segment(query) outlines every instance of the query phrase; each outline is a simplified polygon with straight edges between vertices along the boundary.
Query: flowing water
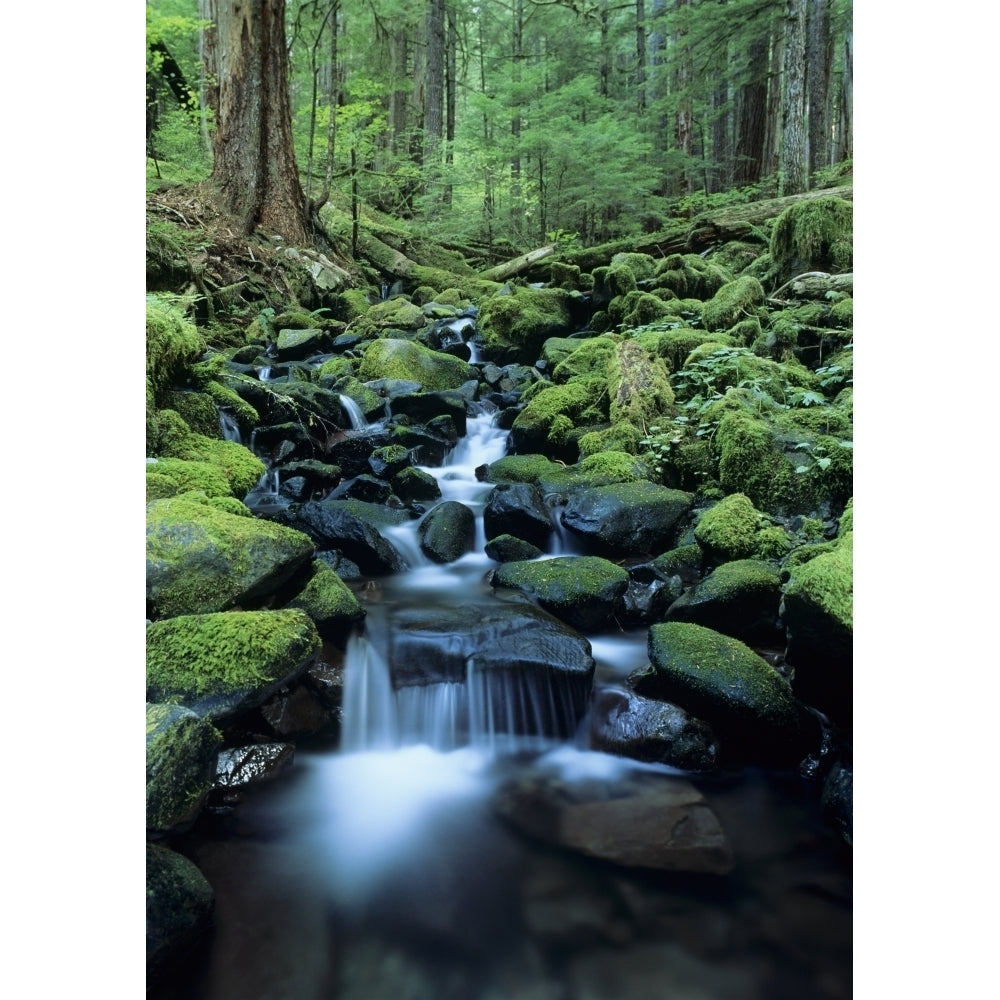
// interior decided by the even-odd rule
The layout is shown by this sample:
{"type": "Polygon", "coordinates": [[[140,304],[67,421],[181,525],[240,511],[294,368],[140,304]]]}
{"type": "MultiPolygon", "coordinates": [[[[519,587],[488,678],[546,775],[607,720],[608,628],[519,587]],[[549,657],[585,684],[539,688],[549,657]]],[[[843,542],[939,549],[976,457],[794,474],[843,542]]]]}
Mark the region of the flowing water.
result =
{"type": "MultiPolygon", "coordinates": [[[[571,783],[615,783],[678,773],[587,750],[585,720],[577,734],[557,739],[539,731],[517,734],[472,672],[464,680],[394,691],[386,659],[395,619],[407,609],[459,604],[485,609],[499,599],[489,591],[481,512],[491,486],[476,481],[475,467],[503,456],[506,440],[485,413],[469,419],[468,432],[436,475],[444,498],[459,500],[477,513],[476,548],[454,564],[434,565],[420,553],[413,524],[386,534],[412,567],[363,591],[369,602],[364,634],[351,639],[346,652],[343,726],[340,747],[299,748],[293,768],[282,780],[259,788],[227,816],[212,817],[176,846],[196,862],[217,892],[214,940],[175,982],[156,989],[153,1000],[647,1000],[836,1000],[852,996],[851,854],[820,820],[816,791],[796,775],[755,770],[708,779],[691,778],[720,820],[734,849],[736,866],[728,876],[684,874],[620,867],[529,839],[500,818],[493,797],[504,782],[527,775],[571,783]]],[[[616,685],[645,661],[645,630],[590,636],[599,686],[616,685]]],[[[532,691],[509,690],[502,699],[530,717],[532,691]]]]}

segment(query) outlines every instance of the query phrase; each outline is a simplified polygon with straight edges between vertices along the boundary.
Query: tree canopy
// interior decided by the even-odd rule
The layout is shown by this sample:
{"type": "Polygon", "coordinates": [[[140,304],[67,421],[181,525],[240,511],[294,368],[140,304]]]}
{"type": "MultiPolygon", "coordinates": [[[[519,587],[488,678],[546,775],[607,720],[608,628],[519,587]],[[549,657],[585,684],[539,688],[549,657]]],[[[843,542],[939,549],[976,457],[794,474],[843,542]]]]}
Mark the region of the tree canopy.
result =
{"type": "MultiPolygon", "coordinates": [[[[302,189],[314,207],[328,199],[346,205],[351,197],[400,219],[409,219],[435,238],[519,248],[559,240],[592,243],[652,230],[715,205],[794,193],[828,185],[850,170],[852,151],[852,6],[850,0],[620,0],[283,0],[285,58],[275,65],[285,74],[293,151],[302,189]]],[[[157,0],[147,6],[147,172],[187,182],[219,172],[219,149],[211,141],[219,116],[220,77],[231,71],[217,59],[217,24],[226,17],[227,0],[157,0]]]]}

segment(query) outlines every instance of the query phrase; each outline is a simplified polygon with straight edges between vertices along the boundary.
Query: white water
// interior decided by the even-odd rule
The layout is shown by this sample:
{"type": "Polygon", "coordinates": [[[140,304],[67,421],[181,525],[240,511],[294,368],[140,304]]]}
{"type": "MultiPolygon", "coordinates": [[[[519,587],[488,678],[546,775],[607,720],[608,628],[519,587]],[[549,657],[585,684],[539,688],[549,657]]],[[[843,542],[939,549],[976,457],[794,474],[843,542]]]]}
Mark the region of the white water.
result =
{"type": "Polygon", "coordinates": [[[368,424],[360,407],[351,397],[341,394],[339,398],[340,403],[350,423],[351,428],[355,430],[362,430],[366,428],[368,424]]]}

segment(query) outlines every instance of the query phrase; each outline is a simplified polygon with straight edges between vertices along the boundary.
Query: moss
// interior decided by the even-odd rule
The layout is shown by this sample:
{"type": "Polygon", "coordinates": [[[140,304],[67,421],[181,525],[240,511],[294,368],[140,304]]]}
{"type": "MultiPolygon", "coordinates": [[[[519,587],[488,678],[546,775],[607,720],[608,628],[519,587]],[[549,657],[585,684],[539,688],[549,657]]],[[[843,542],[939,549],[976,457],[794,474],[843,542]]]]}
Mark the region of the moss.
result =
{"type": "Polygon", "coordinates": [[[216,509],[232,515],[241,517],[254,518],[254,514],[242,501],[230,496],[218,496],[205,499],[208,505],[216,509]]]}
{"type": "Polygon", "coordinates": [[[658,264],[655,273],[655,283],[658,288],[669,289],[682,299],[688,298],[698,300],[709,299],[725,284],[733,279],[733,273],[727,268],[715,262],[708,262],[696,254],[672,254],[658,264]]]}
{"type": "Polygon", "coordinates": [[[618,264],[609,266],[605,279],[613,300],[637,291],[637,285],[636,276],[631,267],[623,262],[618,264]]]}
{"type": "Polygon", "coordinates": [[[627,421],[619,421],[604,429],[588,431],[579,438],[578,445],[581,463],[588,458],[599,455],[604,452],[615,452],[626,453],[633,456],[638,454],[641,449],[640,443],[644,435],[640,428],[627,421]]]}
{"type": "Polygon", "coordinates": [[[673,306],[656,295],[649,293],[641,292],[634,301],[630,302],[622,317],[622,324],[627,327],[634,328],[646,325],[673,315],[674,311],[673,306]]]}
{"type": "Polygon", "coordinates": [[[847,503],[839,521],[838,534],[840,537],[848,532],[853,532],[853,496],[847,503]]]}
{"type": "Polygon", "coordinates": [[[318,370],[318,382],[322,385],[329,381],[335,381],[342,378],[355,376],[355,363],[351,358],[344,356],[334,356],[323,362],[318,370]]]}
{"type": "Polygon", "coordinates": [[[800,599],[807,602],[817,608],[848,631],[853,630],[853,533],[849,531],[841,536],[830,550],[819,554],[809,561],[794,567],[784,592],[785,601],[800,599]]]}
{"type": "MultiPolygon", "coordinates": [[[[609,336],[600,336],[581,340],[564,340],[560,342],[577,346],[555,366],[552,375],[553,382],[563,384],[575,376],[586,375],[605,375],[608,361],[616,350],[616,338],[609,336]]],[[[551,343],[553,338],[546,342],[546,347],[551,343]]]]}
{"type": "Polygon", "coordinates": [[[658,572],[666,576],[672,576],[679,575],[684,578],[691,578],[700,575],[703,563],[703,553],[701,547],[696,544],[692,544],[677,547],[655,558],[651,563],[658,572]]]}
{"type": "Polygon", "coordinates": [[[515,287],[510,294],[495,294],[481,303],[477,324],[485,351],[489,357],[499,361],[518,361],[529,364],[538,358],[542,345],[548,337],[568,335],[575,327],[570,307],[570,294],[562,289],[536,289],[515,287]]]}
{"type": "Polygon", "coordinates": [[[814,544],[807,544],[799,546],[787,555],[782,564],[782,573],[789,577],[794,570],[822,554],[830,552],[836,547],[836,542],[821,542],[814,544]]]}
{"type": "Polygon", "coordinates": [[[830,313],[830,317],[834,324],[840,327],[851,329],[853,326],[853,297],[848,297],[835,303],[831,309],[830,313]]]}
{"type": "Polygon", "coordinates": [[[161,405],[165,394],[173,385],[183,383],[187,368],[196,362],[205,349],[203,339],[194,324],[185,319],[183,309],[177,300],[150,294],[146,296],[146,378],[156,405],[161,405]]]}
{"type": "Polygon", "coordinates": [[[606,451],[581,459],[579,464],[582,471],[593,477],[594,485],[602,485],[617,482],[633,482],[643,480],[653,481],[652,471],[646,463],[634,455],[618,451],[606,451]]]}
{"type": "Polygon", "coordinates": [[[405,502],[426,501],[439,499],[442,495],[437,479],[429,473],[416,467],[407,467],[392,477],[391,484],[394,493],[405,502]]]}
{"type": "Polygon", "coordinates": [[[644,281],[652,278],[656,270],[657,262],[656,258],[648,254],[633,252],[619,252],[612,255],[610,267],[624,266],[630,269],[636,281],[644,281]]]}
{"type": "Polygon", "coordinates": [[[212,401],[216,407],[223,407],[229,409],[234,415],[241,427],[251,430],[259,425],[260,417],[256,409],[231,388],[213,380],[207,383],[204,388],[205,393],[212,401]]]}
{"type": "Polygon", "coordinates": [[[668,415],[673,411],[674,393],[670,384],[669,371],[663,359],[649,354],[636,340],[626,340],[616,345],[607,367],[609,400],[609,417],[613,423],[624,421],[640,427],[650,425],[662,416],[668,415]]]}
{"type": "Polygon", "coordinates": [[[318,559],[312,562],[312,576],[299,594],[287,604],[287,608],[299,608],[306,612],[316,625],[321,635],[334,633],[340,634],[365,617],[366,612],[353,593],[334,570],[318,559]]]}
{"type": "Polygon", "coordinates": [[[477,377],[477,372],[461,359],[432,350],[412,341],[386,338],[372,342],[367,348],[358,367],[358,378],[362,381],[370,381],[383,378],[408,380],[418,382],[426,393],[458,388],[466,382],[477,377]]]}
{"type": "Polygon", "coordinates": [[[767,511],[783,507],[793,493],[792,482],[793,470],[780,451],[776,449],[772,432],[765,422],[742,413],[729,413],[721,420],[714,442],[719,459],[718,474],[720,484],[727,493],[743,493],[757,506],[767,511]]]}
{"type": "Polygon", "coordinates": [[[160,458],[146,465],[147,476],[153,474],[169,477],[177,486],[176,492],[185,492],[191,490],[203,491],[206,496],[231,496],[230,482],[221,469],[211,463],[200,461],[190,461],[173,458],[160,458]]]}
{"type": "Polygon", "coordinates": [[[571,290],[580,289],[581,268],[577,265],[563,263],[556,261],[550,265],[550,283],[555,287],[571,290]]]}
{"type": "MultiPolygon", "coordinates": [[[[533,388],[528,402],[517,416],[512,426],[512,434],[517,438],[534,440],[547,438],[553,423],[559,417],[564,417],[573,426],[606,422],[608,418],[607,405],[607,382],[605,377],[577,377],[563,385],[539,383],[540,387],[536,392],[533,388]]],[[[526,450],[518,446],[519,451],[526,450]]]]}
{"type": "Polygon", "coordinates": [[[147,566],[147,599],[153,602],[163,617],[227,608],[271,575],[286,567],[292,569],[313,553],[314,545],[309,536],[281,525],[253,517],[237,516],[190,495],[183,495],[153,502],[147,506],[146,554],[147,566]]]}
{"type": "Polygon", "coordinates": [[[195,433],[171,435],[161,448],[160,457],[182,459],[193,462],[201,462],[213,465],[222,472],[229,484],[229,492],[238,498],[243,498],[252,490],[266,470],[264,463],[245,447],[235,442],[211,439],[195,433]]]}
{"type": "Polygon", "coordinates": [[[782,560],[791,550],[794,544],[784,529],[778,526],[771,526],[760,530],[756,533],[753,554],[755,558],[767,560],[782,560]]]}
{"type": "Polygon", "coordinates": [[[205,436],[215,438],[222,437],[218,409],[211,397],[204,393],[191,391],[170,391],[164,398],[165,405],[179,413],[192,430],[205,436]]]}
{"type": "Polygon", "coordinates": [[[545,477],[559,472],[563,467],[542,454],[525,454],[521,455],[508,455],[488,465],[483,478],[485,482],[497,484],[508,483],[538,483],[545,477]]]}
{"type": "Polygon", "coordinates": [[[146,628],[146,660],[147,698],[151,701],[181,701],[207,695],[227,694],[275,684],[316,655],[321,647],[320,638],[311,619],[299,608],[277,611],[250,611],[187,615],[153,623],[146,628]]]}
{"type": "Polygon", "coordinates": [[[706,330],[713,331],[728,330],[749,315],[756,315],[756,308],[764,303],[766,295],[760,281],[751,276],[742,276],[720,287],[710,301],[706,302],[702,311],[702,321],[706,330]]]}
{"type": "Polygon", "coordinates": [[[726,269],[734,275],[738,275],[757,260],[767,249],[760,244],[733,240],[725,243],[712,254],[711,260],[718,266],[726,269]]]}
{"type": "Polygon", "coordinates": [[[754,554],[757,535],[762,521],[761,515],[747,496],[740,493],[734,493],[703,513],[694,530],[695,538],[705,553],[723,561],[746,558],[754,554]]]}
{"type": "Polygon", "coordinates": [[[176,480],[161,472],[152,471],[148,465],[145,482],[146,490],[146,504],[154,500],[175,496],[180,492],[180,488],[176,480]]]}
{"type": "Polygon", "coordinates": [[[785,280],[808,271],[849,272],[853,265],[853,207],[851,202],[835,197],[821,197],[796,203],[784,210],[775,222],[769,249],[772,260],[778,274],[785,280]]]}

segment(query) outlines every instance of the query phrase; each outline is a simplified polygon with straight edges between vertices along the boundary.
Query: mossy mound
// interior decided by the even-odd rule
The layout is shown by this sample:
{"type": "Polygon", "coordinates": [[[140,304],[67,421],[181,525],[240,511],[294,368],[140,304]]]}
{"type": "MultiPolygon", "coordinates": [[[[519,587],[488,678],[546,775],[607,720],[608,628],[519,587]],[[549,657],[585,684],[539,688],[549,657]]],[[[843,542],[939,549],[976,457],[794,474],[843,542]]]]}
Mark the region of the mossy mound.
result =
{"type": "MultiPolygon", "coordinates": [[[[579,437],[577,442],[580,464],[589,459],[595,459],[603,453],[616,452],[636,456],[640,454],[643,432],[633,424],[627,421],[618,421],[609,427],[587,431],[579,437]]],[[[642,478],[655,479],[651,469],[644,474],[642,478]]]]}
{"type": "Polygon", "coordinates": [[[232,496],[232,491],[230,481],[219,467],[208,462],[194,461],[172,458],[158,458],[146,463],[147,481],[151,475],[157,480],[166,477],[176,486],[173,493],[162,494],[167,496],[190,491],[200,491],[210,497],[232,496]]]}
{"type": "Polygon", "coordinates": [[[363,315],[352,323],[351,331],[365,338],[377,338],[393,331],[417,331],[423,329],[429,321],[422,308],[403,297],[397,297],[376,303],[368,308],[363,315]]]}
{"type": "Polygon", "coordinates": [[[735,326],[740,320],[756,314],[756,310],[765,302],[766,294],[759,280],[751,276],[741,276],[719,288],[711,300],[705,303],[702,313],[702,322],[707,331],[725,331],[735,326]]]}
{"type": "MultiPolygon", "coordinates": [[[[538,390],[531,393],[529,401],[514,420],[510,433],[510,440],[514,451],[521,453],[560,454],[571,432],[581,426],[599,424],[608,421],[607,379],[603,377],[575,377],[564,385],[541,384],[538,390]]],[[[575,460],[577,455],[568,456],[575,460]]]]}
{"type": "Polygon", "coordinates": [[[853,204],[849,201],[832,196],[810,199],[791,205],[781,213],[775,222],[771,238],[769,251],[779,282],[808,271],[821,271],[835,273],[849,272],[853,266],[853,204]]]}
{"type": "Polygon", "coordinates": [[[283,686],[298,678],[313,660],[322,646],[315,624],[300,608],[277,611],[229,612],[183,616],[153,623],[146,629],[146,659],[147,701],[182,704],[205,718],[221,720],[259,706],[283,686]]]}
{"type": "Polygon", "coordinates": [[[552,343],[574,345],[570,353],[564,356],[554,368],[552,374],[552,382],[564,384],[576,376],[604,375],[606,371],[608,362],[615,350],[615,338],[608,335],[583,339],[550,339],[545,342],[546,349],[552,343]]]}
{"type": "Polygon", "coordinates": [[[485,357],[499,364],[512,363],[531,364],[538,359],[543,343],[550,337],[564,337],[573,332],[577,325],[571,305],[571,294],[562,289],[537,289],[517,287],[510,289],[505,286],[505,294],[496,294],[484,300],[481,304],[477,322],[485,357]]]}
{"type": "Polygon", "coordinates": [[[206,348],[200,333],[193,323],[185,318],[183,308],[178,300],[149,293],[146,297],[146,371],[147,387],[151,390],[156,406],[162,405],[165,393],[176,384],[183,384],[186,379],[186,370],[197,361],[206,348]]]}
{"type": "Polygon", "coordinates": [[[628,683],[638,694],[674,703],[710,725],[720,739],[723,757],[770,763],[791,763],[800,759],[803,749],[802,713],[789,684],[767,662],[739,640],[698,624],[670,622],[651,625],[646,643],[650,664],[629,676],[628,683]]]}
{"type": "Polygon", "coordinates": [[[189,498],[180,496],[151,502],[147,507],[146,552],[147,601],[156,614],[163,617],[224,610],[239,604],[262,600],[274,591],[314,554],[313,542],[306,534],[268,521],[234,515],[189,498]]]}
{"type": "Polygon", "coordinates": [[[635,339],[649,352],[665,359],[672,372],[680,370],[693,352],[707,344],[713,345],[712,350],[734,346],[732,338],[727,334],[686,327],[667,329],[660,329],[656,323],[635,333],[635,339]]]}
{"type": "Polygon", "coordinates": [[[430,392],[457,389],[467,382],[477,378],[477,371],[459,358],[432,350],[416,342],[387,338],[372,342],[366,349],[358,367],[358,378],[364,382],[382,379],[397,379],[419,383],[423,391],[430,392]]]}
{"type": "Polygon", "coordinates": [[[674,407],[674,392],[670,385],[669,370],[662,358],[650,354],[635,340],[629,339],[616,344],[607,364],[609,407],[609,417],[612,423],[625,422],[638,427],[646,426],[671,413],[674,407]]]}
{"type": "Polygon", "coordinates": [[[169,832],[184,832],[193,824],[211,788],[214,779],[218,752],[222,744],[222,736],[213,725],[189,709],[176,705],[146,703],[146,835],[163,835],[169,832]]]}
{"type": "Polygon", "coordinates": [[[846,531],[830,549],[793,568],[789,582],[785,586],[781,609],[788,636],[786,659],[795,670],[794,690],[805,703],[821,709],[839,723],[850,723],[853,712],[853,531],[846,531]]]}
{"type": "Polygon", "coordinates": [[[491,586],[515,589],[525,593],[542,608],[572,627],[584,632],[593,632],[608,626],[621,605],[629,580],[627,571],[606,559],[589,556],[567,556],[524,562],[507,562],[493,572],[490,578],[491,586]]]}
{"type": "Polygon", "coordinates": [[[703,513],[694,529],[694,535],[706,558],[715,563],[746,559],[754,554],[759,531],[762,526],[762,516],[748,497],[740,492],[726,497],[703,513]]]}
{"type": "Polygon", "coordinates": [[[211,929],[215,898],[213,888],[194,863],[184,856],[161,845],[147,843],[145,862],[146,894],[146,985],[152,985],[162,979],[169,971],[185,961],[211,929]]]}
{"type": "Polygon", "coordinates": [[[469,507],[457,500],[447,500],[432,508],[417,527],[421,550],[433,561],[439,563],[448,563],[453,562],[472,550],[475,539],[475,515],[469,507]]]}
{"type": "Polygon", "coordinates": [[[655,288],[671,290],[679,299],[689,299],[705,300],[710,299],[725,284],[733,280],[733,273],[727,268],[714,261],[710,262],[695,254],[673,254],[657,264],[655,272],[655,288]]]}
{"type": "Polygon", "coordinates": [[[320,636],[325,639],[344,640],[352,628],[364,619],[366,611],[353,592],[333,569],[319,559],[312,562],[312,575],[299,594],[287,603],[286,608],[298,608],[306,612],[314,623],[320,636]]]}

